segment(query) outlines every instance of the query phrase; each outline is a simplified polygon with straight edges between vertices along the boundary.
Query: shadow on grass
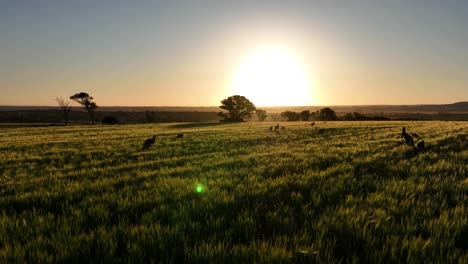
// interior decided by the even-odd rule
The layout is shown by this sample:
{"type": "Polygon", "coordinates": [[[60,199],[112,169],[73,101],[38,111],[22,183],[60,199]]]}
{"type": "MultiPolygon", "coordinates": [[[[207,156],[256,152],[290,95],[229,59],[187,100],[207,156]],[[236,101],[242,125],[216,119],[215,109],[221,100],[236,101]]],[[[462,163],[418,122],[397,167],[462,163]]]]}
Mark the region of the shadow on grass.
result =
{"type": "Polygon", "coordinates": [[[449,151],[458,152],[460,152],[468,148],[468,136],[464,134],[458,134],[458,135],[438,141],[436,144],[425,149],[429,149],[435,152],[442,153],[449,151]]]}
{"type": "Polygon", "coordinates": [[[188,123],[178,124],[167,126],[170,128],[179,128],[177,129],[186,128],[192,128],[207,127],[218,126],[222,125],[233,124],[229,122],[204,122],[202,123],[188,123]]]}

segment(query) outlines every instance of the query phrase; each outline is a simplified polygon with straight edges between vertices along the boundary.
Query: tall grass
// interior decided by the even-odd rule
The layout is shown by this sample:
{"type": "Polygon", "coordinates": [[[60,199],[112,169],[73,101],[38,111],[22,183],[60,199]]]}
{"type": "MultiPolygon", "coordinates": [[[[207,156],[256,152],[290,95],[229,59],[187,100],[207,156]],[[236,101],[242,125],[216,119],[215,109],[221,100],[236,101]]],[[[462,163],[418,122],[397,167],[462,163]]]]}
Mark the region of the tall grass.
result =
{"type": "Polygon", "coordinates": [[[304,122],[284,123],[287,129],[276,132],[269,132],[270,123],[214,124],[182,124],[0,128],[0,262],[208,262],[304,262],[468,262],[468,122],[394,122],[329,122],[312,127],[304,122]],[[418,133],[428,148],[417,155],[403,143],[400,135],[402,125],[409,131],[418,133]],[[156,133],[156,142],[149,151],[141,151],[142,142],[156,133]],[[182,132],[185,138],[176,139],[176,134],[182,132]],[[325,128],[323,133],[318,132],[318,127],[325,128]],[[202,186],[202,192],[195,191],[202,186]]]}

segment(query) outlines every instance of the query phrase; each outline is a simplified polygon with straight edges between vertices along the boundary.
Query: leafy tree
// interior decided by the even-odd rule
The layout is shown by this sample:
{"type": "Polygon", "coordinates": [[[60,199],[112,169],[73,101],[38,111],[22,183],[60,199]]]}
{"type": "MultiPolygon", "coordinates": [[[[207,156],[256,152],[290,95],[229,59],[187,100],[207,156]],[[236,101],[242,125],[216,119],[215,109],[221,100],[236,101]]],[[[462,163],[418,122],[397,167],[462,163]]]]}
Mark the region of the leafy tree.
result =
{"type": "Polygon", "coordinates": [[[265,120],[267,116],[267,112],[264,110],[260,109],[256,109],[255,111],[259,121],[263,121],[265,120]]]}
{"type": "Polygon", "coordinates": [[[75,93],[77,94],[71,96],[70,99],[84,106],[88,113],[91,119],[93,126],[95,123],[95,115],[94,110],[98,107],[95,102],[91,101],[94,99],[90,95],[84,92],[79,92],[81,93],[75,93]]]}
{"type": "Polygon", "coordinates": [[[354,113],[354,120],[366,120],[366,117],[365,116],[360,114],[361,113],[355,112],[354,113]]]}
{"type": "Polygon", "coordinates": [[[300,119],[300,115],[296,112],[290,111],[286,111],[281,113],[281,116],[285,117],[287,120],[288,121],[299,121],[300,119]]]}
{"type": "Polygon", "coordinates": [[[354,117],[352,113],[346,113],[343,118],[343,119],[347,121],[351,121],[354,120],[354,117]]]}
{"type": "Polygon", "coordinates": [[[308,121],[311,116],[311,114],[309,110],[306,110],[302,111],[299,113],[301,121],[308,121]]]}
{"type": "Polygon", "coordinates": [[[247,117],[251,117],[253,113],[256,109],[255,105],[244,96],[237,95],[233,95],[221,101],[222,106],[221,104],[220,108],[225,110],[228,112],[219,112],[218,115],[224,118],[224,121],[237,122],[242,122],[247,117]]]}
{"type": "Polygon", "coordinates": [[[71,110],[70,101],[66,101],[61,97],[56,97],[56,99],[55,99],[59,106],[59,109],[62,111],[64,119],[65,124],[68,124],[69,116],[69,114],[71,110]]]}
{"type": "Polygon", "coordinates": [[[319,120],[318,115],[318,111],[314,112],[311,112],[311,119],[314,120],[319,120]]]}
{"type": "Polygon", "coordinates": [[[335,111],[330,108],[326,107],[318,111],[317,114],[320,120],[326,121],[337,120],[337,117],[335,111]]]}

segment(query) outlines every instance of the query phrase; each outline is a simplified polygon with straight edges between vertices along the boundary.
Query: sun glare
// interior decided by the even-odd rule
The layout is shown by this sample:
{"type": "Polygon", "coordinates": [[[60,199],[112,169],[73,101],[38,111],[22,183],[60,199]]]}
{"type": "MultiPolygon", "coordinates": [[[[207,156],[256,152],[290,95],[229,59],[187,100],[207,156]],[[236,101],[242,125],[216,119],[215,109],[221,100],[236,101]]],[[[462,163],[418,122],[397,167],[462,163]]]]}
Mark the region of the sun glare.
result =
{"type": "Polygon", "coordinates": [[[293,53],[286,49],[274,48],[266,48],[256,50],[244,58],[238,66],[235,72],[234,77],[231,83],[231,93],[245,96],[257,106],[291,106],[308,105],[312,104],[312,86],[309,79],[307,68],[303,62],[293,53]]]}

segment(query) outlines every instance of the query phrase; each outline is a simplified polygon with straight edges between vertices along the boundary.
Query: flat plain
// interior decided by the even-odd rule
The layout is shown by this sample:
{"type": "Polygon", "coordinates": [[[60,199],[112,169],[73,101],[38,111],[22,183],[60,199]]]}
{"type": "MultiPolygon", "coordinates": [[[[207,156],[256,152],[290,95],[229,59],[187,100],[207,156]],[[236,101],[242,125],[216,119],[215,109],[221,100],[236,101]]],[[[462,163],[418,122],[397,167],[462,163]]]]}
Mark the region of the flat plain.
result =
{"type": "Polygon", "coordinates": [[[321,262],[468,262],[468,122],[372,121],[366,122],[318,122],[312,127],[309,122],[282,122],[283,130],[270,131],[271,122],[249,122],[237,124],[213,123],[180,123],[102,126],[24,127],[5,126],[0,129],[0,262],[174,262],[302,263],[321,262]],[[425,142],[425,150],[417,154],[401,140],[402,126],[425,142]],[[156,142],[149,150],[141,151],[144,140],[156,134],[156,142]],[[184,138],[176,138],[177,133],[184,133],[184,138]]]}

